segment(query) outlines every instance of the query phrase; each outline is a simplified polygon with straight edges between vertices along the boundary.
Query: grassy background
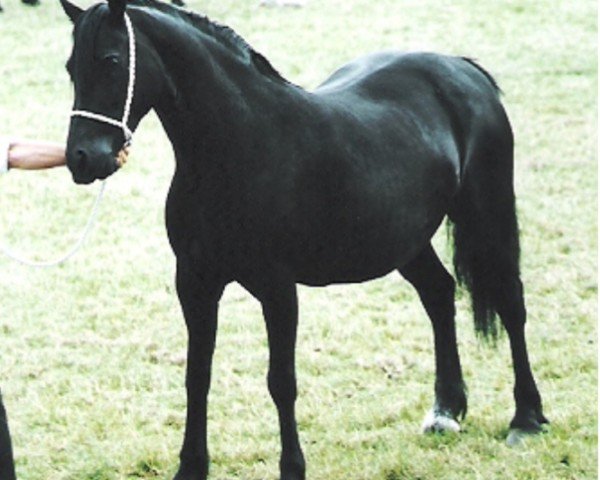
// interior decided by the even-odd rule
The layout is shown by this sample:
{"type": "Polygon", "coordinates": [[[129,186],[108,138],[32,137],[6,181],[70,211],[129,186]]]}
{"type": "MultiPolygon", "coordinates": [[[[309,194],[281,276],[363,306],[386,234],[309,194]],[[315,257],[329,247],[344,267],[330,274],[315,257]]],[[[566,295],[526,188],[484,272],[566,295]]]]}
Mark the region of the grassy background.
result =
{"type": "MultiPolygon", "coordinates": [[[[292,81],[312,89],[340,64],[368,51],[391,48],[432,50],[475,57],[494,74],[505,92],[504,99],[516,132],[516,183],[523,244],[522,266],[529,312],[528,336],[532,362],[552,425],[549,433],[529,441],[523,449],[510,449],[503,443],[513,411],[511,367],[507,340],[494,351],[475,341],[466,297],[457,297],[459,340],[466,380],[470,389],[470,411],[460,436],[420,436],[419,425],[432,400],[433,358],[431,329],[413,290],[395,275],[362,285],[300,290],[301,317],[298,352],[299,387],[298,418],[311,480],[483,479],[597,479],[597,2],[511,1],[310,0],[303,9],[260,8],[258,0],[189,0],[190,7],[234,28],[292,81]]],[[[129,165],[110,180],[97,225],[83,252],[63,267],[34,271],[0,257],[0,384],[10,416],[19,478],[53,480],[170,478],[176,469],[185,413],[184,375],[185,329],[173,290],[174,262],[163,227],[163,205],[173,165],[170,145],[152,114],[140,126],[129,165]]],[[[258,304],[236,285],[231,285],[222,303],[209,421],[213,479],[276,479],[278,454],[276,415],[266,389],[266,338],[258,304]]],[[[41,8],[26,8],[16,0],[1,0],[6,11],[0,15],[0,132],[26,137],[63,141],[73,94],[63,66],[70,50],[71,28],[55,0],[42,0],[41,8]]],[[[0,179],[0,239],[27,254],[44,258],[56,256],[73,242],[84,224],[98,186],[75,187],[65,170],[32,174],[13,172],[0,179]]],[[[443,231],[435,241],[447,263],[449,258],[443,231]]]]}

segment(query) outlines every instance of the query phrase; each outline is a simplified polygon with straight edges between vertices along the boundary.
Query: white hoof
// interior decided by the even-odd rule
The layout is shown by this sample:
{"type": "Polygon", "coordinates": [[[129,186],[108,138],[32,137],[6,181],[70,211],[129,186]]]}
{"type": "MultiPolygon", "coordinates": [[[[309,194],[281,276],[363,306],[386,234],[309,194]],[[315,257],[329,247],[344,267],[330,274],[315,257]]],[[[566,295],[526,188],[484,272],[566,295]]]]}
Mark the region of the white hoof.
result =
{"type": "Polygon", "coordinates": [[[453,418],[440,412],[432,410],[426,416],[422,425],[422,429],[423,433],[444,433],[448,432],[457,433],[461,430],[460,424],[453,418]]]}

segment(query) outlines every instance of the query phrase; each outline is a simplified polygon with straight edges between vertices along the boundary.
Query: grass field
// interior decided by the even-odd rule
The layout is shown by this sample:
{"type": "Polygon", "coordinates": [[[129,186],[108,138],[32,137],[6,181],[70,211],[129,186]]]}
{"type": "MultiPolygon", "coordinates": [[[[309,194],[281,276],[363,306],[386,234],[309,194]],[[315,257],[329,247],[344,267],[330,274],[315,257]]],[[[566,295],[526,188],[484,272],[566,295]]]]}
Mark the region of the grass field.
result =
{"type": "MultiPolygon", "coordinates": [[[[422,49],[471,56],[492,72],[500,83],[516,135],[516,185],[522,237],[522,268],[529,314],[528,335],[532,362],[552,425],[548,433],[529,440],[521,449],[509,449],[504,441],[513,412],[512,373],[507,339],[495,349],[480,344],[474,336],[467,298],[458,293],[459,343],[471,405],[461,435],[421,436],[419,426],[433,399],[433,353],[431,329],[414,291],[395,274],[363,285],[300,289],[298,421],[311,480],[487,479],[597,479],[597,6],[595,1],[505,0],[491,1],[311,0],[301,9],[259,7],[258,0],[187,0],[190,7],[234,28],[290,80],[311,89],[343,62],[377,49],[422,49]]],[[[0,257],[0,383],[10,418],[19,477],[24,480],[169,479],[175,472],[185,416],[184,380],[186,333],[173,288],[174,264],[163,225],[163,205],[173,167],[171,148],[154,115],[141,123],[128,166],[109,181],[98,223],[83,251],[63,267],[35,271],[0,257]]],[[[276,479],[279,445],[275,411],[266,388],[266,336],[258,304],[237,285],[231,285],[222,303],[209,416],[212,480],[276,479]]],[[[1,0],[6,12],[0,14],[0,133],[64,141],[73,94],[64,67],[71,46],[71,27],[56,0],[43,0],[39,8],[27,8],[16,0],[1,0]]],[[[75,187],[64,170],[32,174],[13,172],[0,179],[0,241],[28,255],[43,258],[56,256],[74,242],[85,221],[99,185],[75,187]]],[[[450,257],[443,230],[434,240],[447,265],[450,257]]]]}

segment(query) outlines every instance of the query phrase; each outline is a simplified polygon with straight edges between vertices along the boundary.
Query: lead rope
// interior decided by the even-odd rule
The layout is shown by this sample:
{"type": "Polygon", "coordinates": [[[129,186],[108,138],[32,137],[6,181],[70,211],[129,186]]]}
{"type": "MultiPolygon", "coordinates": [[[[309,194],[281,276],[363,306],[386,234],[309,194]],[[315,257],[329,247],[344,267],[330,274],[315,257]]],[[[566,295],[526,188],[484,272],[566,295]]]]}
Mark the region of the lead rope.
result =
{"type": "MultiPolygon", "coordinates": [[[[78,116],[106,123],[122,129],[125,138],[124,147],[131,145],[133,133],[127,124],[129,119],[133,97],[136,74],[136,56],[134,31],[129,16],[124,12],[124,19],[128,36],[129,56],[129,73],[126,100],[122,119],[119,121],[98,113],[90,112],[83,110],[75,110],[71,112],[71,117],[78,116]]],[[[97,197],[92,208],[89,218],[79,239],[73,247],[65,254],[56,260],[48,261],[35,261],[24,258],[16,254],[10,249],[0,243],[0,251],[10,258],[24,265],[32,267],[45,268],[56,266],[65,262],[77,253],[80,249],[89,235],[97,216],[100,204],[106,185],[106,180],[103,180],[97,197]]]]}
{"type": "Polygon", "coordinates": [[[97,217],[100,203],[106,186],[106,182],[102,181],[101,187],[93,205],[90,215],[82,233],[77,241],[69,251],[57,259],[49,261],[37,261],[28,259],[23,257],[4,245],[0,244],[0,250],[5,255],[21,264],[29,267],[42,268],[47,268],[57,266],[64,263],[76,254],[81,248],[91,231],[97,217]]]}

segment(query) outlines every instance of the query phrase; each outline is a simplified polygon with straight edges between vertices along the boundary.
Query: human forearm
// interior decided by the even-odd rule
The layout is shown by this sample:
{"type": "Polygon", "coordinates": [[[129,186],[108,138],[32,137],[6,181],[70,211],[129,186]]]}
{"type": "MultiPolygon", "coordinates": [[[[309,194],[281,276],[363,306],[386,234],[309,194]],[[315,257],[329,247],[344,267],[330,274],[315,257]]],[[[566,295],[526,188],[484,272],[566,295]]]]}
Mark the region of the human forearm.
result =
{"type": "MultiPolygon", "coordinates": [[[[65,146],[59,143],[43,141],[17,140],[11,140],[0,137],[0,175],[10,169],[39,170],[66,165],[66,157],[65,146]]],[[[124,147],[117,155],[115,159],[120,168],[126,163],[128,156],[128,149],[124,147]]]]}
{"type": "Polygon", "coordinates": [[[58,166],[62,166],[66,164],[65,149],[64,145],[59,143],[36,141],[15,141],[10,143],[7,154],[9,169],[21,169],[32,170],[45,169],[58,166]]]}

